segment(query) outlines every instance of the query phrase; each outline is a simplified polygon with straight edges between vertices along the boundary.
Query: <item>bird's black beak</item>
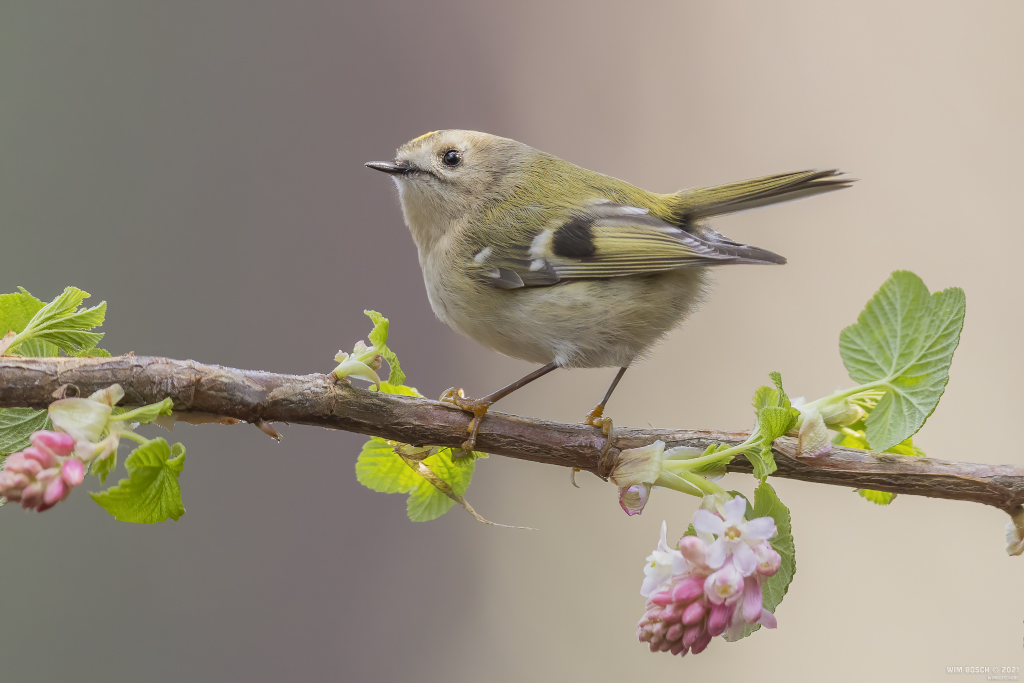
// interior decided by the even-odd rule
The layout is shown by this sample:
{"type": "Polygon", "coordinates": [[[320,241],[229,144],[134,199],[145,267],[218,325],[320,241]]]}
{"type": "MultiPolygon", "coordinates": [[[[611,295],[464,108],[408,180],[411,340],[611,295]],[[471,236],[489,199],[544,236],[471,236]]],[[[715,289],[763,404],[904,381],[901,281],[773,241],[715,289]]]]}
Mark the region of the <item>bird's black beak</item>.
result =
{"type": "Polygon", "coordinates": [[[367,162],[365,166],[382,172],[394,175],[406,175],[416,172],[418,169],[407,161],[396,160],[392,162],[367,162]]]}

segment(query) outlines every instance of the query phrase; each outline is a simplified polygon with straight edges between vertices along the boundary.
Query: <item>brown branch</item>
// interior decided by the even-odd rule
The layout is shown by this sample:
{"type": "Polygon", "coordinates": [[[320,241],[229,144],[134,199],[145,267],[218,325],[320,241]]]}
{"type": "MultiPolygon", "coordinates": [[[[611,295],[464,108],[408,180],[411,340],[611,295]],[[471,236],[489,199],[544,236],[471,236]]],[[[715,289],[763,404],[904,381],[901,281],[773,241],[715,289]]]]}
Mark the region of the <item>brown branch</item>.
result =
{"type": "MultiPolygon", "coordinates": [[[[458,446],[465,438],[470,415],[428,399],[382,394],[361,389],[322,374],[300,376],[241,370],[166,358],[122,356],[111,358],[39,358],[5,357],[0,360],[0,407],[44,408],[60,395],[84,395],[118,382],[126,392],[120,405],[139,406],[172,397],[176,411],[249,421],[283,422],[318,426],[377,436],[416,445],[458,446]]],[[[796,457],[794,440],[782,437],[774,445],[778,476],[820,483],[982,503],[1016,515],[1024,501],[1024,467],[951,462],[838,448],[831,455],[813,458],[796,457]]],[[[529,419],[492,412],[484,420],[478,439],[479,450],[526,460],[575,468],[602,475],[599,456],[605,440],[597,428],[529,419]]],[[[670,446],[706,447],[710,443],[740,444],[750,433],[695,430],[616,429],[610,455],[660,439],[670,446]]],[[[748,461],[739,455],[729,464],[728,471],[751,472],[748,461]]]]}

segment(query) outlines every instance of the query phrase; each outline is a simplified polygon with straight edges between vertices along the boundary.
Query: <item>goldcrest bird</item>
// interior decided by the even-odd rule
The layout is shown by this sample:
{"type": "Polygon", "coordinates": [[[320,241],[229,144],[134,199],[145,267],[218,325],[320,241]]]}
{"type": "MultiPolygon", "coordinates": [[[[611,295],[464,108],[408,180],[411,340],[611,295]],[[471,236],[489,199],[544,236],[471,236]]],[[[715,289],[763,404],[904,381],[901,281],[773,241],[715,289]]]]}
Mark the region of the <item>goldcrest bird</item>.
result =
{"type": "Polygon", "coordinates": [[[612,422],[603,416],[604,407],[625,370],[671,330],[681,323],[706,296],[708,267],[731,264],[784,264],[783,256],[727,238],[703,224],[706,218],[838,190],[851,184],[834,170],[808,171],[768,176],[720,186],[660,195],[583,168],[510,139],[474,131],[450,130],[427,133],[401,146],[392,162],[367,162],[368,167],[390,174],[397,185],[404,218],[416,245],[430,304],[438,317],[455,330],[502,354],[544,366],[483,399],[467,399],[451,388],[440,399],[474,414],[464,449],[473,449],[482,417],[492,403],[556,368],[620,368],[600,404],[587,417],[587,422],[609,430],[612,422]]]}

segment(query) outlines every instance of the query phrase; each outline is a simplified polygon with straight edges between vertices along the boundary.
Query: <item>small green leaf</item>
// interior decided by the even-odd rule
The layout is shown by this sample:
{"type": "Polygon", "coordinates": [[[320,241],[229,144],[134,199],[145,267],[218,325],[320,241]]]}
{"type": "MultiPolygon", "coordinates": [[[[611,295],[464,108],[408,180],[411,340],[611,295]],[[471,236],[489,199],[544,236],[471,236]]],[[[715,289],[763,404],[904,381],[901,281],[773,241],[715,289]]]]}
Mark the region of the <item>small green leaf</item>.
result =
{"type": "MultiPolygon", "coordinates": [[[[52,345],[72,355],[94,348],[104,335],[86,331],[103,324],[107,302],[102,302],[93,308],[78,309],[82,302],[89,294],[75,287],[66,287],[64,292],[51,302],[39,308],[19,332],[6,352],[54,355],[46,352],[50,350],[45,344],[52,345]]],[[[23,289],[21,303],[15,303],[11,300],[10,309],[19,316],[33,304],[29,299],[35,299],[23,289]]]]}
{"type": "MultiPolygon", "coordinates": [[[[773,548],[780,554],[782,561],[779,569],[776,574],[766,579],[762,585],[763,608],[773,613],[782,601],[795,574],[796,569],[795,548],[792,532],[790,511],[779,499],[773,488],[766,482],[762,482],[755,491],[755,500],[751,518],[770,516],[776,523],[777,535],[769,541],[773,548]]],[[[759,629],[760,625],[756,624],[744,630],[740,639],[759,629]]]]}
{"type": "Polygon", "coordinates": [[[357,459],[356,466],[356,474],[358,482],[371,489],[383,493],[409,493],[425,480],[412,470],[405,463],[394,451],[393,447],[386,441],[378,437],[372,437],[364,445],[357,459]]]}
{"type": "Polygon", "coordinates": [[[421,397],[425,397],[416,388],[403,385],[395,385],[388,381],[386,382],[381,382],[381,388],[378,390],[382,393],[421,397]]]}
{"type": "Polygon", "coordinates": [[[771,449],[773,441],[795,427],[799,417],[799,411],[791,407],[791,403],[782,386],[781,375],[775,371],[769,375],[777,387],[760,386],[755,392],[753,399],[753,405],[756,411],[757,419],[751,439],[756,445],[744,453],[754,468],[754,477],[763,480],[777,469],[771,449]]]}
{"type": "Polygon", "coordinates": [[[21,292],[0,295],[0,339],[10,330],[18,333],[25,329],[28,323],[44,305],[42,301],[29,294],[26,289],[20,288],[21,292]]]}
{"type": "Polygon", "coordinates": [[[390,371],[388,383],[395,386],[404,384],[406,377],[400,366],[399,362],[395,353],[386,346],[389,332],[389,320],[376,311],[367,310],[363,312],[374,322],[374,327],[368,337],[371,345],[377,348],[378,352],[389,365],[390,371]]]}
{"type": "MultiPolygon", "coordinates": [[[[384,493],[410,493],[406,508],[411,521],[428,521],[439,517],[452,507],[454,501],[407,465],[405,461],[395,453],[393,446],[383,439],[372,437],[364,446],[357,460],[356,467],[357,481],[373,490],[384,493]]],[[[475,457],[465,457],[453,461],[451,449],[444,449],[426,458],[423,463],[450,486],[456,495],[463,495],[468,487],[475,468],[475,457]]]]}
{"type": "Polygon", "coordinates": [[[934,410],[944,391],[952,358],[959,341],[965,313],[965,296],[963,290],[955,287],[931,294],[921,279],[910,271],[895,271],[875,294],[858,317],[857,323],[844,329],[840,336],[840,352],[851,378],[860,383],[874,382],[886,389],[885,393],[867,418],[867,440],[874,449],[884,451],[916,433],[934,410]]]}
{"type": "Polygon", "coordinates": [[[102,507],[120,521],[139,523],[153,523],[162,522],[169,518],[176,520],[184,514],[178,477],[183,469],[186,449],[179,442],[170,447],[162,437],[149,441],[135,449],[124,462],[130,478],[120,480],[117,486],[101,492],[90,492],[90,496],[102,507]]]}
{"type": "MultiPolygon", "coordinates": [[[[433,520],[447,512],[456,502],[424,478],[419,477],[421,483],[411,492],[407,504],[407,512],[410,520],[418,522],[433,520]]],[[[464,458],[462,463],[458,464],[453,463],[450,450],[445,449],[423,461],[437,476],[447,482],[457,496],[464,495],[470,483],[475,467],[473,458],[464,458]]]]}
{"type": "Polygon", "coordinates": [[[172,414],[173,400],[169,397],[157,403],[151,404],[134,409],[128,410],[120,408],[114,408],[110,421],[121,421],[129,423],[134,422],[141,425],[151,423],[161,416],[168,416],[172,414]]]}
{"type": "Polygon", "coordinates": [[[0,410],[0,456],[5,456],[23,450],[30,445],[29,437],[35,431],[52,429],[52,424],[49,419],[48,411],[25,408],[9,408],[0,410]]]}
{"type": "Polygon", "coordinates": [[[106,456],[97,458],[92,463],[90,473],[99,478],[101,483],[105,483],[106,479],[112,471],[116,468],[117,462],[117,452],[114,450],[106,456]]]}
{"type": "Polygon", "coordinates": [[[895,493],[865,489],[856,489],[859,495],[869,501],[881,505],[889,505],[896,497],[895,493]]]}

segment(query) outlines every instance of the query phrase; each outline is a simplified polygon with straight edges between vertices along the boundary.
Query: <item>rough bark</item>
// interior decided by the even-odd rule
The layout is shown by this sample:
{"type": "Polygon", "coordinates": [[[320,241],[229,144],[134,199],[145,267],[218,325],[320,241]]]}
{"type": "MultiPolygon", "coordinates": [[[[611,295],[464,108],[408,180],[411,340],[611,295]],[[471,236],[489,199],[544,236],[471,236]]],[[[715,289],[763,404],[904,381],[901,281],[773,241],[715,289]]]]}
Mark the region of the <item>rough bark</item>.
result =
{"type": "MultiPolygon", "coordinates": [[[[431,400],[378,393],[357,388],[330,375],[288,375],[236,369],[187,361],[130,355],[110,358],[39,358],[5,357],[0,360],[0,407],[44,408],[59,396],[86,395],[117,382],[126,390],[121,406],[139,406],[172,397],[175,410],[197,419],[216,416],[256,423],[262,421],[312,425],[376,436],[417,445],[458,446],[465,438],[470,415],[431,400]]],[[[1024,503],[1024,468],[1005,465],[987,465],[875,453],[854,449],[836,448],[831,455],[813,458],[795,456],[795,440],[783,437],[773,444],[778,476],[811,482],[989,504],[1015,515],[1024,503]]],[[[600,457],[606,438],[594,427],[523,418],[493,411],[485,417],[478,438],[478,448],[489,453],[603,474],[600,457]]],[[[613,457],[622,449],[640,446],[661,438],[667,445],[704,447],[713,442],[735,445],[746,439],[749,433],[677,429],[615,429],[608,456],[613,457]]],[[[749,472],[751,467],[743,456],[735,457],[728,471],[749,472]]]]}

